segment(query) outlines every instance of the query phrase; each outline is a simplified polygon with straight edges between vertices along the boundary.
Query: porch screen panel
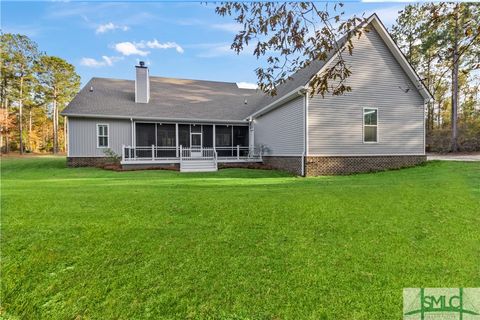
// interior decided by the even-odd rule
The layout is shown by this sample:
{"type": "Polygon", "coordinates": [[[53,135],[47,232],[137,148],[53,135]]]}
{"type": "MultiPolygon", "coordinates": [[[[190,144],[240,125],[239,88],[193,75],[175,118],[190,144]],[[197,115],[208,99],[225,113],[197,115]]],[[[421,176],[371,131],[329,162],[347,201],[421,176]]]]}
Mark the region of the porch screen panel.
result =
{"type": "Polygon", "coordinates": [[[178,125],[179,133],[179,145],[182,145],[182,147],[189,148],[190,146],[190,125],[186,124],[180,124],[178,125]]]}
{"type": "Polygon", "coordinates": [[[152,153],[151,146],[155,144],[155,123],[136,123],[135,128],[136,146],[141,147],[136,149],[136,157],[152,157],[152,153]],[[148,148],[140,148],[142,147],[150,147],[148,148]]]}
{"type": "Polygon", "coordinates": [[[176,149],[175,151],[176,141],[175,124],[157,124],[157,146],[161,148],[157,148],[157,157],[176,157],[176,149]]]}
{"type": "Polygon", "coordinates": [[[203,147],[209,148],[213,147],[213,126],[211,125],[203,125],[203,147]]]}
{"type": "Polygon", "coordinates": [[[216,135],[215,139],[216,143],[217,153],[219,157],[233,156],[232,149],[232,128],[231,126],[227,126],[217,125],[216,128],[216,135]]]}
{"type": "MultiPolygon", "coordinates": [[[[248,147],[249,145],[249,130],[248,126],[234,126],[233,129],[233,146],[236,147],[237,145],[241,147],[248,147]]],[[[244,148],[240,148],[240,156],[247,156],[248,154],[248,150],[244,148]]],[[[234,150],[235,154],[236,156],[236,150],[234,150]]]]}

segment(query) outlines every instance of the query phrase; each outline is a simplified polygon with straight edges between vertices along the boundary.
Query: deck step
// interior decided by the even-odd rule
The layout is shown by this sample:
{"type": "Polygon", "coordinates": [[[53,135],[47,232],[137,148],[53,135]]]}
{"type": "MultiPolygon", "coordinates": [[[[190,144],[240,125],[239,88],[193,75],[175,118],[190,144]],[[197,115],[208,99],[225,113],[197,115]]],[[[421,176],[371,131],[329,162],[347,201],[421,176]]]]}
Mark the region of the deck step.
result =
{"type": "Polygon", "coordinates": [[[208,172],[217,171],[218,169],[215,161],[213,159],[211,160],[190,160],[182,161],[180,165],[180,171],[183,172],[208,172]]]}

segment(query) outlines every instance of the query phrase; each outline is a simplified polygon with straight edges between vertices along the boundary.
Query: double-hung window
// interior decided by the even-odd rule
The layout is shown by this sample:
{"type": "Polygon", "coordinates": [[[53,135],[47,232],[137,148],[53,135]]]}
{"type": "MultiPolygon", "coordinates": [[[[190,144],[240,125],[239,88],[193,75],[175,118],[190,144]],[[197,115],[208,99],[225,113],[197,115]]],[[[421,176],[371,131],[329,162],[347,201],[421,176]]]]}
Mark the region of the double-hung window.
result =
{"type": "Polygon", "coordinates": [[[100,148],[108,148],[109,146],[109,128],[108,124],[97,124],[97,147],[100,148]]]}
{"type": "Polygon", "coordinates": [[[363,108],[363,143],[378,143],[378,108],[363,108]]]}

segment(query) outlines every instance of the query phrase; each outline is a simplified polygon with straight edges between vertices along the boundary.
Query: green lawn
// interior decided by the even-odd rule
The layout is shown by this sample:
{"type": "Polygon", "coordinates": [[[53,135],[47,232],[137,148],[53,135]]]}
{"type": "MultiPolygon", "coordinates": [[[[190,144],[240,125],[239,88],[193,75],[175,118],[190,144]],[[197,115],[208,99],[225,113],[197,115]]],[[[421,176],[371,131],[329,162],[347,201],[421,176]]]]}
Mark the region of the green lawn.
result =
{"type": "Polygon", "coordinates": [[[70,169],[65,167],[65,158],[2,159],[1,312],[4,318],[33,319],[378,319],[400,319],[402,312],[402,288],[407,287],[480,287],[480,163],[436,162],[415,168],[379,173],[337,177],[299,178],[275,171],[228,169],[216,173],[188,174],[166,171],[113,172],[90,168],[70,169]]]}

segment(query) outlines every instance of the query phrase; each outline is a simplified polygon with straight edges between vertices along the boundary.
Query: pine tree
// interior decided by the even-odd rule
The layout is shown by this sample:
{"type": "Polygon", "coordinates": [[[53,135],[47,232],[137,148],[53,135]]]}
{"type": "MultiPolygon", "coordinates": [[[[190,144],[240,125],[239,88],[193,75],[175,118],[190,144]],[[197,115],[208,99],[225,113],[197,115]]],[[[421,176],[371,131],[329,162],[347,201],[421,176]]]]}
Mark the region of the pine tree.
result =
{"type": "Polygon", "coordinates": [[[57,153],[59,149],[58,143],[59,139],[58,135],[59,131],[59,113],[74,96],[78,92],[80,85],[80,78],[75,71],[75,67],[66,61],[58,57],[48,56],[42,56],[37,65],[39,83],[42,88],[41,96],[45,104],[50,104],[53,123],[53,153],[57,153]]]}

